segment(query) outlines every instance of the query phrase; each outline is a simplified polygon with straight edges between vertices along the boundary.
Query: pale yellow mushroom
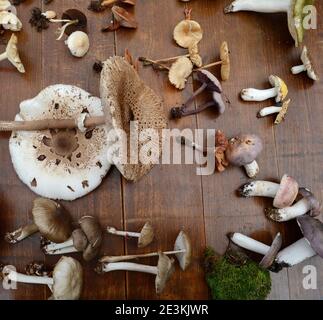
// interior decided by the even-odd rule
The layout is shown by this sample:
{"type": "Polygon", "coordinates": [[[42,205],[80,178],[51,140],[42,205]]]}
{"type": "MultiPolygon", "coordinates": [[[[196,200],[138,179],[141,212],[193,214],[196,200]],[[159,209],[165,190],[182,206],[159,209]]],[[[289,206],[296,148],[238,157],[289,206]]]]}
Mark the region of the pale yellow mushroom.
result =
{"type": "Polygon", "coordinates": [[[191,74],[193,70],[193,65],[190,59],[186,57],[181,57],[174,63],[173,63],[169,71],[169,80],[176,88],[181,90],[185,88],[185,86],[187,79],[191,74]]]}

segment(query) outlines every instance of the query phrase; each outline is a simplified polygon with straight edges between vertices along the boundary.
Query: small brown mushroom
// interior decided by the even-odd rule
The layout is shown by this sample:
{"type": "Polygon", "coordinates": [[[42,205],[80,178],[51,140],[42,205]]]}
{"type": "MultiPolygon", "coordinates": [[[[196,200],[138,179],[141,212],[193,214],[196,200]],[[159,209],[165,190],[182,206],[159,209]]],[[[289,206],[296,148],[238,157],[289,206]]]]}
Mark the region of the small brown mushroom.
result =
{"type": "Polygon", "coordinates": [[[89,5],[87,9],[91,10],[95,12],[101,12],[105,10],[107,8],[117,3],[125,4],[134,6],[136,4],[136,0],[92,0],[89,5]]]}
{"type": "Polygon", "coordinates": [[[113,6],[111,10],[112,10],[113,17],[115,18],[115,21],[113,22],[108,26],[103,28],[102,31],[114,31],[120,28],[121,27],[135,29],[138,27],[138,23],[136,20],[134,15],[125,9],[121,7],[117,6],[113,6]]]}

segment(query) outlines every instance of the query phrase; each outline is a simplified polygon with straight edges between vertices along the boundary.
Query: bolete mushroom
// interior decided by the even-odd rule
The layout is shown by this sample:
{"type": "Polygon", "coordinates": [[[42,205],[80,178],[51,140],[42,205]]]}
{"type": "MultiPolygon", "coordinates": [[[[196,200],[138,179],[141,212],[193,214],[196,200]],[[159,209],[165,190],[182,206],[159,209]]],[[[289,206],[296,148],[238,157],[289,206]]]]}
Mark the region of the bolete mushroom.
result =
{"type": "Polygon", "coordinates": [[[260,110],[257,116],[259,118],[265,117],[269,115],[278,113],[278,115],[276,117],[274,124],[279,124],[284,120],[288,110],[291,101],[289,98],[288,100],[278,103],[277,106],[274,106],[266,107],[260,110]]]}
{"type": "Polygon", "coordinates": [[[72,55],[76,57],[81,57],[85,56],[89,49],[90,45],[89,38],[87,34],[85,32],[81,31],[76,31],[72,33],[71,33],[65,43],[68,47],[72,55]]]}
{"type": "Polygon", "coordinates": [[[287,13],[289,31],[295,42],[295,46],[298,46],[303,41],[304,35],[303,17],[304,15],[303,10],[305,6],[314,4],[315,0],[249,0],[234,0],[229,6],[224,9],[225,13],[235,12],[240,11],[251,11],[265,13],[276,13],[280,12],[287,13]]]}
{"type": "Polygon", "coordinates": [[[266,216],[270,219],[279,222],[283,222],[291,220],[303,215],[307,214],[314,218],[320,214],[321,205],[319,201],[315,197],[311,191],[305,188],[299,188],[299,193],[303,198],[294,204],[294,205],[277,209],[271,208],[266,208],[265,211],[266,216]]]}
{"type": "Polygon", "coordinates": [[[312,58],[309,53],[306,46],[304,46],[302,52],[301,57],[302,65],[295,66],[291,68],[291,72],[295,75],[300,73],[303,72],[307,72],[308,77],[313,80],[316,81],[320,80],[319,79],[314,67],[312,58]]]}
{"type": "Polygon", "coordinates": [[[279,184],[274,182],[266,181],[255,181],[249,182],[241,186],[238,190],[239,195],[243,197],[265,197],[274,198],[273,205],[277,208],[284,208],[292,205],[296,198],[298,194],[299,188],[297,181],[293,178],[285,174],[282,178],[279,184]]]}
{"type": "Polygon", "coordinates": [[[265,89],[261,90],[252,88],[244,89],[241,92],[241,98],[245,101],[263,101],[271,98],[275,98],[277,103],[283,101],[286,97],[288,93],[288,89],[286,84],[285,83],[282,79],[275,75],[271,75],[270,77],[269,75],[269,81],[273,88],[269,89],[265,89]]]}
{"type": "MultiPolygon", "coordinates": [[[[84,196],[99,186],[111,165],[107,158],[108,149],[107,136],[111,125],[107,125],[83,130],[69,129],[59,130],[29,131],[21,131],[13,132],[9,142],[9,146],[12,162],[18,176],[32,191],[44,197],[53,199],[72,200],[84,196]]],[[[44,124],[48,127],[47,119],[55,119],[58,124],[62,118],[71,119],[75,126],[75,119],[83,120],[88,116],[103,116],[102,104],[100,99],[75,86],[65,85],[53,85],[40,92],[35,98],[22,102],[20,106],[20,113],[16,115],[16,121],[46,120],[44,124]]],[[[80,121],[79,129],[82,129],[83,121],[80,121]]]]}
{"type": "Polygon", "coordinates": [[[134,15],[125,9],[121,7],[117,6],[113,6],[111,10],[114,18],[115,19],[111,24],[106,27],[103,28],[102,31],[114,31],[120,28],[121,27],[135,29],[138,27],[138,23],[136,20],[134,15]]]}
{"type": "Polygon", "coordinates": [[[16,31],[20,31],[22,28],[22,24],[18,17],[12,12],[6,11],[0,11],[0,26],[1,26],[6,30],[10,30],[16,32],[16,31]]]}
{"type": "Polygon", "coordinates": [[[64,254],[76,252],[83,252],[83,258],[85,261],[89,261],[96,257],[99,251],[102,241],[102,232],[101,227],[98,221],[95,217],[91,216],[83,216],[79,221],[80,228],[74,230],[71,238],[66,241],[62,243],[48,243],[42,248],[45,254],[54,255],[60,254],[64,254]]]}
{"type": "Polygon", "coordinates": [[[66,241],[71,236],[72,230],[71,219],[68,213],[64,209],[61,205],[51,200],[43,198],[36,198],[33,203],[32,215],[33,217],[33,223],[24,226],[12,232],[6,233],[5,238],[6,241],[12,244],[19,242],[33,234],[38,232],[44,237],[49,240],[54,242],[59,243],[66,241]]]}
{"type": "Polygon", "coordinates": [[[16,282],[35,284],[43,284],[48,285],[51,289],[52,293],[52,297],[49,299],[60,300],[77,300],[81,297],[83,282],[83,272],[81,264],[76,260],[70,257],[62,257],[58,262],[54,268],[52,277],[45,276],[29,275],[22,274],[15,271],[10,268],[6,267],[2,271],[9,280],[16,282]]]}
{"type": "Polygon", "coordinates": [[[263,148],[262,140],[256,135],[252,134],[244,134],[229,140],[229,144],[225,152],[226,160],[231,164],[235,166],[244,167],[249,178],[254,178],[259,172],[259,167],[256,159],[261,152],[263,148]]]}
{"type": "Polygon", "coordinates": [[[16,67],[17,70],[21,73],[25,73],[25,69],[24,66],[21,61],[18,50],[17,46],[18,42],[18,37],[14,34],[12,34],[10,39],[7,45],[5,52],[0,55],[0,61],[2,61],[6,59],[8,59],[12,65],[16,67]]]}
{"type": "Polygon", "coordinates": [[[153,240],[154,238],[154,231],[153,227],[150,222],[146,222],[140,232],[135,232],[121,231],[116,229],[116,228],[108,226],[107,231],[108,233],[129,238],[127,237],[137,238],[138,240],[138,247],[141,248],[148,246],[153,240]]]}
{"type": "MultiPolygon", "coordinates": [[[[190,239],[186,232],[182,231],[178,234],[176,239],[173,251],[166,251],[162,254],[169,255],[175,255],[179,263],[182,270],[185,271],[191,263],[192,256],[192,252],[191,243],[190,239]]],[[[152,253],[140,254],[134,255],[112,256],[103,256],[99,261],[103,263],[109,263],[125,261],[141,258],[151,257],[158,256],[160,252],[154,252],[152,253]]]]}
{"type": "Polygon", "coordinates": [[[140,264],[128,262],[103,263],[99,263],[95,270],[98,274],[109,272],[122,270],[126,271],[130,271],[148,273],[156,275],[155,282],[156,293],[161,294],[165,287],[167,282],[173,273],[174,271],[174,259],[171,259],[161,252],[159,254],[158,266],[151,266],[140,264]]]}
{"type": "Polygon", "coordinates": [[[173,63],[169,70],[169,72],[168,77],[171,84],[173,84],[176,88],[181,90],[184,89],[188,78],[191,74],[193,69],[193,65],[190,59],[186,57],[181,57],[173,63]]]}

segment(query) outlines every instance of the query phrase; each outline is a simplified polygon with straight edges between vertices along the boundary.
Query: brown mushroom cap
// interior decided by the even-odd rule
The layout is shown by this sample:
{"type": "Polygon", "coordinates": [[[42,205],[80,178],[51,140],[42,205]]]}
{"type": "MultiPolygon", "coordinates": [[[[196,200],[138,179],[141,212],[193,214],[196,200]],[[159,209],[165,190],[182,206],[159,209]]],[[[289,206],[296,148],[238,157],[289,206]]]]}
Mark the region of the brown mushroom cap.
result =
{"type": "Polygon", "coordinates": [[[263,148],[262,140],[256,135],[252,134],[245,134],[229,140],[229,144],[226,150],[226,157],[229,162],[234,165],[238,166],[242,166],[247,165],[253,162],[261,152],[263,148]]]}
{"type": "Polygon", "coordinates": [[[222,62],[221,67],[221,77],[223,81],[225,81],[229,80],[230,75],[230,71],[231,67],[230,66],[230,54],[227,42],[225,41],[221,44],[220,51],[220,58],[222,62]]]}
{"type": "Polygon", "coordinates": [[[181,231],[177,237],[174,247],[174,251],[181,250],[185,250],[185,252],[177,253],[176,256],[179,262],[180,266],[184,272],[191,263],[192,255],[192,248],[190,239],[188,235],[183,231],[181,231]]]}
{"type": "Polygon", "coordinates": [[[115,18],[120,24],[122,27],[131,28],[137,28],[138,26],[138,24],[136,20],[135,19],[134,15],[129,12],[123,8],[118,6],[113,6],[111,10],[115,18]]]}
{"type": "MultiPolygon", "coordinates": [[[[71,20],[78,20],[78,23],[70,25],[65,29],[65,34],[69,36],[71,34],[76,31],[81,31],[86,32],[87,26],[87,19],[85,15],[80,11],[76,9],[70,9],[65,11],[62,15],[62,19],[71,20]]],[[[66,22],[63,22],[62,25],[66,25],[66,22]]]]}
{"type": "Polygon", "coordinates": [[[267,269],[273,264],[278,253],[282,245],[282,237],[280,233],[278,233],[275,238],[269,250],[265,256],[263,258],[259,264],[261,268],[267,269]]]}
{"type": "Polygon", "coordinates": [[[68,240],[71,235],[72,231],[72,225],[70,217],[61,205],[51,200],[43,198],[36,198],[34,201],[34,205],[32,211],[33,219],[38,228],[40,233],[47,239],[51,241],[56,243],[60,243],[68,240]]]}
{"type": "Polygon", "coordinates": [[[197,77],[199,81],[203,84],[207,85],[207,90],[213,92],[222,93],[222,87],[219,81],[212,73],[207,70],[199,70],[197,73],[197,77]]]}
{"type": "Polygon", "coordinates": [[[140,233],[140,236],[138,240],[138,247],[141,248],[145,247],[151,243],[153,241],[154,237],[154,231],[153,227],[150,222],[146,222],[142,229],[140,233]]]}
{"type": "Polygon", "coordinates": [[[310,212],[308,214],[309,216],[314,217],[320,215],[321,207],[321,203],[316,199],[314,195],[309,189],[305,188],[301,187],[303,188],[299,188],[299,193],[302,197],[307,199],[307,201],[309,201],[311,208],[310,212]]]}
{"type": "Polygon", "coordinates": [[[193,20],[191,20],[185,19],[187,20],[183,20],[177,24],[174,30],[173,35],[174,39],[178,45],[184,48],[188,48],[192,46],[194,44],[198,44],[201,40],[203,36],[203,31],[199,23],[193,20]]]}
{"type": "Polygon", "coordinates": [[[72,234],[73,241],[73,245],[77,251],[83,252],[87,247],[88,245],[88,240],[82,229],[78,228],[79,229],[75,229],[72,234]]]}
{"type": "Polygon", "coordinates": [[[165,287],[168,280],[173,273],[175,269],[174,266],[174,259],[170,258],[166,255],[161,252],[159,252],[159,259],[157,269],[157,275],[155,281],[156,294],[161,294],[165,287]]]}
{"type": "Polygon", "coordinates": [[[274,207],[279,208],[283,208],[288,207],[292,205],[298,194],[299,188],[298,184],[295,179],[285,174],[282,178],[280,184],[280,185],[273,202],[274,207]]]}

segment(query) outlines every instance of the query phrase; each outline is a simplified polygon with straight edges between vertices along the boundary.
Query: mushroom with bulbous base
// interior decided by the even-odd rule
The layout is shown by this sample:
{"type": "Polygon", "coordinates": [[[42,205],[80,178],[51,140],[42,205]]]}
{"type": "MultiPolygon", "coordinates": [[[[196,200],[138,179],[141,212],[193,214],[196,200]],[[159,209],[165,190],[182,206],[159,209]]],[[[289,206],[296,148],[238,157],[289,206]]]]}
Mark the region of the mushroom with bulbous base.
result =
{"type": "Polygon", "coordinates": [[[124,262],[104,263],[99,262],[95,270],[98,274],[109,272],[122,270],[126,271],[130,271],[148,273],[156,275],[155,282],[156,293],[160,295],[164,289],[168,280],[174,271],[174,259],[171,259],[164,254],[160,252],[159,255],[158,266],[151,266],[140,264],[128,262],[124,262]]]}
{"type": "Polygon", "coordinates": [[[288,100],[278,103],[277,106],[272,106],[261,109],[257,115],[258,118],[262,118],[267,116],[270,115],[279,113],[278,114],[274,122],[274,124],[278,125],[278,124],[282,123],[285,118],[286,115],[291,101],[289,98],[288,100]]]}
{"type": "Polygon", "coordinates": [[[126,238],[130,237],[133,238],[137,238],[138,240],[138,247],[141,248],[148,246],[153,240],[154,238],[154,231],[153,227],[150,222],[146,222],[140,232],[135,232],[121,231],[116,229],[116,228],[108,226],[107,228],[107,232],[115,235],[122,236],[126,238]]]}
{"type": "MultiPolygon", "coordinates": [[[[169,255],[175,255],[179,263],[182,270],[185,271],[191,263],[191,259],[192,253],[191,242],[188,235],[182,230],[178,235],[174,247],[174,251],[166,251],[162,254],[169,255]]],[[[106,256],[102,257],[99,261],[103,263],[110,263],[131,260],[142,258],[158,256],[160,252],[152,252],[154,253],[139,254],[135,255],[113,256],[106,256]]]]}

